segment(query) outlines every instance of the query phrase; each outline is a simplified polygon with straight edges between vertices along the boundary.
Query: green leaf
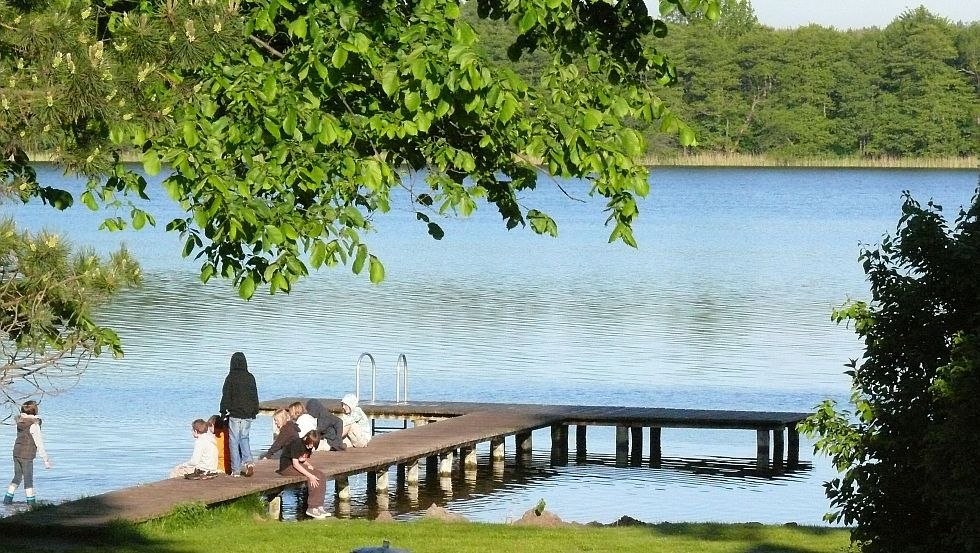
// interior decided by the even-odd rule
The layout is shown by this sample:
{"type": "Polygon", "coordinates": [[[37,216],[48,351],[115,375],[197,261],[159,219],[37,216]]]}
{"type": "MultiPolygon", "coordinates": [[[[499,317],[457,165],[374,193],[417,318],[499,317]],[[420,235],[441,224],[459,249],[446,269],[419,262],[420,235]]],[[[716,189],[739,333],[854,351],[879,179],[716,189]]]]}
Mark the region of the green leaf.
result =
{"type": "Polygon", "coordinates": [[[161,167],[160,159],[155,150],[149,150],[142,155],[142,160],[144,171],[151,176],[157,175],[160,171],[161,167]]]}
{"type": "Polygon", "coordinates": [[[183,127],[183,139],[188,147],[192,148],[198,144],[199,139],[194,121],[189,120],[184,122],[183,127]]]}
{"type": "Polygon", "coordinates": [[[98,205],[96,201],[94,196],[90,190],[85,190],[80,196],[82,203],[87,206],[90,210],[94,211],[98,211],[98,205]]]}
{"type": "Polygon", "coordinates": [[[685,125],[681,125],[678,132],[679,140],[680,144],[685,147],[692,147],[697,145],[696,137],[694,131],[689,127],[685,125]]]}
{"type": "Polygon", "coordinates": [[[132,213],[132,224],[134,229],[138,230],[142,229],[145,225],[147,221],[146,213],[141,210],[134,209],[132,213]]]}
{"type": "Polygon", "coordinates": [[[405,105],[408,110],[412,112],[417,111],[421,104],[421,97],[418,92],[412,91],[407,94],[405,98],[405,105]]]}
{"type": "Polygon", "coordinates": [[[270,224],[265,226],[264,230],[266,239],[273,244],[277,245],[282,244],[283,240],[283,234],[279,228],[270,224]]]}
{"type": "Polygon", "coordinates": [[[239,295],[242,299],[249,300],[254,294],[256,286],[255,282],[252,276],[248,275],[240,282],[238,291],[239,295]]]}
{"type": "Polygon", "coordinates": [[[392,96],[397,92],[400,80],[397,67],[393,65],[389,65],[384,71],[382,75],[382,88],[386,95],[390,97],[392,96]]]}
{"type": "Polygon", "coordinates": [[[536,25],[538,21],[538,14],[535,8],[530,7],[522,16],[518,24],[518,30],[519,34],[524,34],[536,25]]]}
{"type": "Polygon", "coordinates": [[[370,281],[375,284],[378,284],[384,280],[385,273],[384,268],[380,260],[376,256],[372,255],[370,257],[370,281]]]}
{"type": "Polygon", "coordinates": [[[310,257],[310,263],[314,268],[319,269],[323,264],[326,258],[327,249],[324,243],[318,240],[313,243],[313,245],[310,257]]]}
{"type": "Polygon", "coordinates": [[[360,274],[363,268],[366,259],[368,254],[367,246],[365,244],[361,244],[357,246],[357,251],[355,259],[352,265],[352,270],[354,274],[360,274]]]}
{"type": "Polygon", "coordinates": [[[343,68],[346,63],[348,56],[347,50],[338,45],[334,50],[333,54],[331,58],[331,62],[334,67],[338,69],[343,68]]]}
{"type": "Polygon", "coordinates": [[[289,26],[289,30],[292,34],[301,39],[305,38],[307,33],[307,24],[306,19],[301,17],[293,21],[289,26]]]}

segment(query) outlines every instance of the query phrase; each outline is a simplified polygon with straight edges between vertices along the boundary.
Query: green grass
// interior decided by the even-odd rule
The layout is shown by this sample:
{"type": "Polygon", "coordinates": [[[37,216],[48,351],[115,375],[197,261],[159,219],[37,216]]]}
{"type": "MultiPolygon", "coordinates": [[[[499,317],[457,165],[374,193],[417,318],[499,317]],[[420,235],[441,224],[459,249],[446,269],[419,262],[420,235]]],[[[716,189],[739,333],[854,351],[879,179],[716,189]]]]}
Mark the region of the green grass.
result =
{"type": "Polygon", "coordinates": [[[361,546],[379,546],[385,538],[394,546],[418,553],[444,553],[527,552],[542,553],[606,552],[720,553],[841,553],[849,550],[849,539],[846,530],[814,527],[768,526],[756,524],[666,524],[626,527],[592,527],[534,528],[511,525],[425,521],[403,522],[376,522],[360,520],[340,520],[285,522],[270,521],[263,516],[264,506],[258,498],[249,498],[210,510],[196,505],[181,506],[166,518],[140,525],[121,525],[96,532],[59,531],[5,532],[0,538],[0,550],[119,553],[128,552],[155,553],[279,553],[348,552],[361,546]]]}

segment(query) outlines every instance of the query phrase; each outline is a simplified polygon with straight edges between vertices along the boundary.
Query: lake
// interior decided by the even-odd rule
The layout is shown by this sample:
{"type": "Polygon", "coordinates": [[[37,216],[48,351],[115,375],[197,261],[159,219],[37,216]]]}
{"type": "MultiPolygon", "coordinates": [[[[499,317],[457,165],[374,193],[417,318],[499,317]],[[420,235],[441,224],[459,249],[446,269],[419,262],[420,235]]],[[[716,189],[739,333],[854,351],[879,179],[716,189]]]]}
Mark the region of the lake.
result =
{"type": "MultiPolygon", "coordinates": [[[[639,248],[608,243],[601,201],[589,198],[584,183],[544,181],[524,202],[550,213],[559,224],[559,239],[534,235],[530,230],[507,231],[494,210],[485,206],[469,219],[439,220],[447,236],[433,241],[402,199],[376,220],[378,231],[366,239],[385,264],[387,279],[377,286],[343,268],[321,270],[298,284],[290,295],[259,293],[247,303],[223,280],[201,285],[195,262],[180,258],[180,239],[159,229],[110,233],[96,230],[103,215],[78,205],[63,214],[37,204],[0,206],[22,226],[61,232],[75,245],[107,252],[124,242],[142,263],[146,277],[143,287],[125,292],[100,311],[99,321],[115,329],[124,341],[125,358],[95,360],[79,382],[42,400],[45,439],[55,468],[36,470],[39,500],[61,501],[164,478],[171,467],[191,456],[190,421],[216,412],[231,352],[245,351],[262,400],[288,396],[338,397],[355,388],[354,365],[361,352],[370,352],[379,362],[378,399],[394,399],[396,357],[404,352],[410,368],[410,399],[807,411],[828,397],[846,403],[850,384],[842,365],[862,352],[853,330],[830,322],[831,310],[849,298],[867,299],[869,289],[858,261],[859,250],[895,230],[904,189],[923,202],[935,198],[953,219],[959,206],[968,204],[978,183],[976,171],[679,168],[654,170],[635,230],[639,248]]],[[[564,520],[610,522],[625,514],[644,521],[747,521],[818,524],[828,507],[821,483],[835,476],[832,466],[802,439],[802,469],[776,476],[756,472],[754,431],[663,430],[663,467],[615,468],[613,429],[592,428],[587,462],[552,467],[547,449],[536,450],[530,467],[513,467],[509,440],[507,472],[499,481],[458,482],[448,497],[432,482],[424,482],[417,503],[393,494],[388,508],[396,518],[411,518],[435,501],[476,521],[516,519],[541,498],[564,520]]],[[[364,476],[353,480],[350,516],[370,516],[384,506],[366,498],[364,476]]],[[[158,188],[150,207],[161,228],[179,212],[158,188]]],[[[271,443],[271,420],[260,416],[251,433],[255,450],[271,443]]],[[[0,426],[0,451],[9,450],[15,431],[0,426]]],[[[41,168],[41,177],[78,189],[50,168],[41,168]]],[[[361,398],[371,395],[369,372],[361,380],[361,398]]],[[[539,448],[550,444],[547,429],[533,440],[539,448]]],[[[480,449],[480,471],[487,471],[488,453],[480,449]]]]}

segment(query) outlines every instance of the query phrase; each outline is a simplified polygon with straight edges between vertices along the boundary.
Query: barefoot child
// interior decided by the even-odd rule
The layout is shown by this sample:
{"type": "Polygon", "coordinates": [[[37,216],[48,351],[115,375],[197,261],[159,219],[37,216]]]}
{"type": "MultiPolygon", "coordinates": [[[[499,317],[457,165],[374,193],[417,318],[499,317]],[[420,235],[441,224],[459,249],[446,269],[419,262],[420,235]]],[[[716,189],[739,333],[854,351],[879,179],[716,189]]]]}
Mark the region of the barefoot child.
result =
{"type": "Polygon", "coordinates": [[[300,416],[296,422],[299,429],[298,436],[285,446],[282,450],[278,473],[285,476],[304,476],[307,480],[309,493],[306,515],[315,519],[324,519],[331,515],[323,509],[326,483],[324,473],[313,466],[309,461],[310,456],[319,444],[319,436],[316,430],[316,421],[312,416],[304,414],[300,416]]]}
{"type": "Polygon", "coordinates": [[[52,465],[45,449],[40,428],[42,422],[38,416],[38,405],[36,401],[31,400],[24,403],[21,408],[21,413],[15,418],[17,433],[13,449],[14,475],[2,502],[7,505],[12,504],[15,491],[23,479],[25,487],[27,505],[33,508],[36,504],[36,499],[33,480],[33,460],[40,454],[46,468],[50,469],[52,465]]]}

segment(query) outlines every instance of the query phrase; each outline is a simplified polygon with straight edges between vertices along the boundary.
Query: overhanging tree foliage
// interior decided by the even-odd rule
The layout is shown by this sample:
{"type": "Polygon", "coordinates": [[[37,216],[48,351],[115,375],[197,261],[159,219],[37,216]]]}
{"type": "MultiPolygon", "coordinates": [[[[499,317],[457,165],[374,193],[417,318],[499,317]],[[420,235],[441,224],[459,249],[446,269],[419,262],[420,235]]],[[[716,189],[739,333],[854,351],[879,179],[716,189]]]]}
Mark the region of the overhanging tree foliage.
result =
{"type": "Polygon", "coordinates": [[[92,317],[92,309],[120,289],[139,283],[140,269],[124,249],[104,261],[88,250],[72,254],[68,244],[54,234],[20,232],[11,220],[0,221],[0,356],[0,405],[17,404],[27,398],[56,392],[73,384],[92,358],[106,351],[115,355],[121,354],[119,339],[114,332],[95,323],[92,317]]]}
{"type": "MultiPolygon", "coordinates": [[[[548,60],[534,89],[512,71],[495,71],[479,56],[477,34],[460,16],[459,0],[227,1],[93,2],[61,0],[25,10],[23,2],[4,2],[5,13],[22,17],[17,24],[4,26],[0,44],[24,61],[4,63],[2,78],[13,77],[4,114],[26,137],[41,136],[38,120],[46,102],[26,80],[59,58],[49,42],[31,49],[23,30],[61,16],[80,26],[70,37],[83,37],[87,65],[109,64],[113,83],[138,66],[135,85],[127,91],[140,110],[93,110],[78,118],[66,113],[64,137],[49,143],[18,142],[13,133],[4,136],[7,180],[18,188],[31,177],[23,172],[33,143],[75,162],[85,173],[110,175],[107,181],[94,178],[81,199],[90,206],[117,205],[117,192],[145,194],[145,181],[117,163],[120,152],[136,147],[148,173],[170,166],[165,189],[189,214],[167,226],[186,235],[185,255],[200,256],[204,281],[216,274],[232,279],[247,299],[261,283],[285,292],[312,267],[349,263],[356,273],[367,267],[374,282],[383,278],[383,267],[361,239],[376,214],[388,211],[393,192],[405,191],[431,236],[441,238],[438,216],[471,213],[482,201],[498,209],[508,228],[528,224],[536,232],[557,235],[556,221],[523,202],[522,193],[538,186],[541,164],[549,174],[588,180],[591,193],[606,197],[611,239],[633,245],[632,224],[638,212],[636,198],[649,192],[645,168],[633,162],[644,150],[642,137],[623,122],[630,120],[652,121],[687,145],[695,141],[690,128],[676,118],[654,92],[654,85],[672,83],[676,73],[664,55],[644,44],[646,35],[664,36],[667,24],[650,16],[643,0],[610,3],[599,0],[481,0],[476,4],[482,17],[507,21],[518,30],[510,55],[545,51],[548,60]],[[407,173],[423,172],[425,185],[413,187],[407,173]]],[[[661,1],[661,11],[718,13],[716,0],[661,1]]],[[[127,217],[106,220],[109,228],[152,222],[152,216],[132,207],[127,217]]],[[[23,194],[37,194],[60,206],[71,200],[65,192],[26,185],[23,194]]],[[[77,77],[78,71],[50,80],[52,86],[77,77]]]]}
{"type": "Polygon", "coordinates": [[[867,553],[975,551],[980,547],[980,480],[976,468],[980,453],[980,439],[975,420],[980,411],[980,278],[980,188],[969,209],[960,213],[950,230],[939,206],[931,204],[923,207],[907,195],[897,236],[885,239],[879,248],[862,252],[862,259],[871,284],[872,302],[853,302],[835,314],[838,321],[851,321],[867,347],[861,361],[852,363],[854,414],[838,409],[832,402],[825,402],[805,424],[805,431],[817,436],[816,450],[827,453],[843,476],[826,484],[827,494],[835,510],[828,519],[854,526],[853,537],[867,553]]]}

